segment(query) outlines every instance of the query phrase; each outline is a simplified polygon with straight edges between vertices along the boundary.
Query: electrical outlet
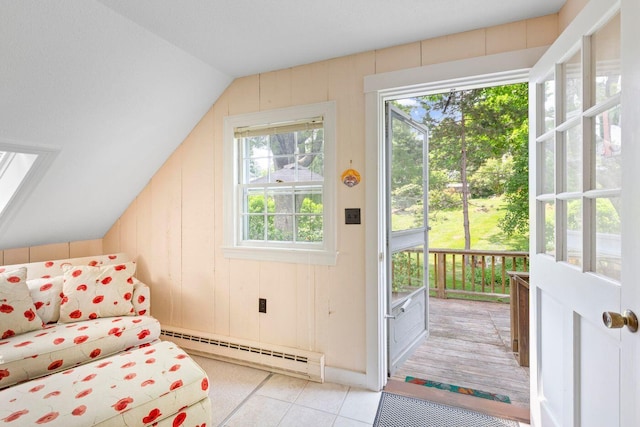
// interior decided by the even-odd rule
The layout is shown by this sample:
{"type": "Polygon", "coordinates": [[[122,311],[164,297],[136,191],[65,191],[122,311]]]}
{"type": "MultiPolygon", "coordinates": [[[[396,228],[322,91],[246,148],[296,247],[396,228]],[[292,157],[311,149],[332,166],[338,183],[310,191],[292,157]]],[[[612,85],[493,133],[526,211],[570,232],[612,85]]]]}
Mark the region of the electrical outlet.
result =
{"type": "Polygon", "coordinates": [[[361,224],[361,213],[360,208],[346,208],[345,211],[345,224],[361,224]]]}
{"type": "Polygon", "coordinates": [[[259,312],[262,313],[266,313],[267,311],[267,300],[264,298],[259,298],[259,312]]]}

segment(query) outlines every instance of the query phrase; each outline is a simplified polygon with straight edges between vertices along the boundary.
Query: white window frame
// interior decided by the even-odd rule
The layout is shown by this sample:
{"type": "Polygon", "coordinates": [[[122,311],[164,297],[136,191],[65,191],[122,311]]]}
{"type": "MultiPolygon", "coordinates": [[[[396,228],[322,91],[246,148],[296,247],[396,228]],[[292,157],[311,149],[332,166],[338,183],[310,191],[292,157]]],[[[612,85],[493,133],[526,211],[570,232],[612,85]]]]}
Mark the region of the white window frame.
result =
{"type": "Polygon", "coordinates": [[[20,208],[43,177],[60,151],[59,147],[37,145],[0,137],[0,151],[7,154],[0,163],[0,186],[10,190],[9,195],[3,194],[0,201],[0,236],[10,225],[11,221],[17,214],[20,208]]]}
{"type": "Polygon", "coordinates": [[[334,101],[319,103],[225,117],[223,128],[223,253],[225,257],[266,261],[328,265],[335,265],[337,256],[336,247],[336,164],[335,156],[336,150],[336,107],[334,101]],[[242,232],[241,209],[242,198],[238,189],[240,181],[240,148],[234,137],[236,128],[259,126],[300,120],[323,116],[324,136],[323,230],[323,243],[317,247],[311,248],[301,244],[297,247],[285,247],[267,242],[262,242],[252,245],[241,239],[242,232]]]}

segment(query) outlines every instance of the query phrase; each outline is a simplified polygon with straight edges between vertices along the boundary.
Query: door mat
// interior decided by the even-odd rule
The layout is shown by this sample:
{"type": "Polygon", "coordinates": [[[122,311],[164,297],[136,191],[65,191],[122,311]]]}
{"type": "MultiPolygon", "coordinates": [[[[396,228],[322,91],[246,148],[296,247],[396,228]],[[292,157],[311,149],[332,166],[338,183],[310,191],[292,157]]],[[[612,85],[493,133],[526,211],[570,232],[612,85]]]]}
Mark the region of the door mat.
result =
{"type": "Polygon", "coordinates": [[[411,376],[406,376],[405,382],[416,384],[462,394],[498,401],[511,404],[509,396],[487,392],[470,388],[464,387],[428,380],[416,378],[411,376]]]}
{"type": "Polygon", "coordinates": [[[514,421],[500,418],[461,408],[441,404],[429,401],[408,397],[386,392],[382,392],[373,427],[517,427],[518,423],[514,421]]]}

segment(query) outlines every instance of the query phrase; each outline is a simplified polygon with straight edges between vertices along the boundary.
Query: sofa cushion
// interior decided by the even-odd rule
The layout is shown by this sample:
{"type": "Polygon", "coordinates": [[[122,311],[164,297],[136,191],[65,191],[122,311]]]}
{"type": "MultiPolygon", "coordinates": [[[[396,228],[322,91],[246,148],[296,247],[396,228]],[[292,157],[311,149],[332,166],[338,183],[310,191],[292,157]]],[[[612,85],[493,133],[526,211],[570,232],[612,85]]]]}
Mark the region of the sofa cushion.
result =
{"type": "Polygon", "coordinates": [[[60,307],[60,322],[75,322],[81,320],[136,314],[132,304],[133,292],[133,276],[135,272],[135,263],[131,262],[121,264],[98,267],[90,266],[64,266],[63,294],[60,307]]]}
{"type": "Polygon", "coordinates": [[[0,338],[4,339],[16,335],[42,328],[42,321],[38,316],[26,282],[27,269],[23,267],[17,269],[0,273],[0,338]]]}
{"type": "MultiPolygon", "coordinates": [[[[175,425],[181,425],[189,414],[180,415],[183,409],[208,399],[209,381],[206,374],[182,349],[169,342],[161,342],[154,345],[122,353],[101,361],[95,361],[82,366],[0,391],[0,420],[12,420],[21,425],[33,425],[45,423],[50,426],[116,426],[151,425],[169,417],[175,420],[175,425]]],[[[200,424],[200,420],[190,420],[189,425],[200,424]]],[[[208,426],[211,420],[202,420],[208,426]]]]}
{"type": "Polygon", "coordinates": [[[63,288],[63,276],[57,276],[52,278],[43,278],[27,280],[27,285],[38,315],[44,323],[58,322],[60,311],[60,298],[63,288]]]}
{"type": "Polygon", "coordinates": [[[128,349],[157,341],[160,334],[160,324],[155,318],[148,316],[126,316],[122,317],[104,318],[75,323],[46,325],[42,330],[32,331],[0,341],[0,352],[2,359],[0,366],[0,388],[4,388],[15,384],[75,366],[93,359],[103,358],[128,349]]]}

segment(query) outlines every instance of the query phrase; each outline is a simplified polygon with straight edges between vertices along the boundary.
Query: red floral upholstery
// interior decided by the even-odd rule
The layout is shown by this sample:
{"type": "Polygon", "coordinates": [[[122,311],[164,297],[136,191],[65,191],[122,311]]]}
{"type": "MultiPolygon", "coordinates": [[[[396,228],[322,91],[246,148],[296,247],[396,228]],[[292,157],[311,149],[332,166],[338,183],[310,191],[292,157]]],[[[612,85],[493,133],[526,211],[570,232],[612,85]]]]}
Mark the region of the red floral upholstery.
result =
{"type": "Polygon", "coordinates": [[[122,353],[100,361],[96,361],[65,371],[0,391],[0,421],[14,422],[18,425],[30,425],[45,424],[51,426],[97,426],[152,425],[166,419],[174,426],[185,425],[210,425],[209,381],[205,372],[180,348],[169,342],[161,342],[154,345],[122,353]]]}
{"type": "Polygon", "coordinates": [[[160,332],[160,324],[155,318],[148,316],[126,316],[122,317],[105,318],[68,324],[56,324],[48,325],[43,329],[25,333],[10,339],[0,340],[0,354],[2,358],[0,365],[0,388],[4,388],[24,381],[46,375],[96,359],[100,359],[131,348],[150,344],[158,340],[160,332]]]}

